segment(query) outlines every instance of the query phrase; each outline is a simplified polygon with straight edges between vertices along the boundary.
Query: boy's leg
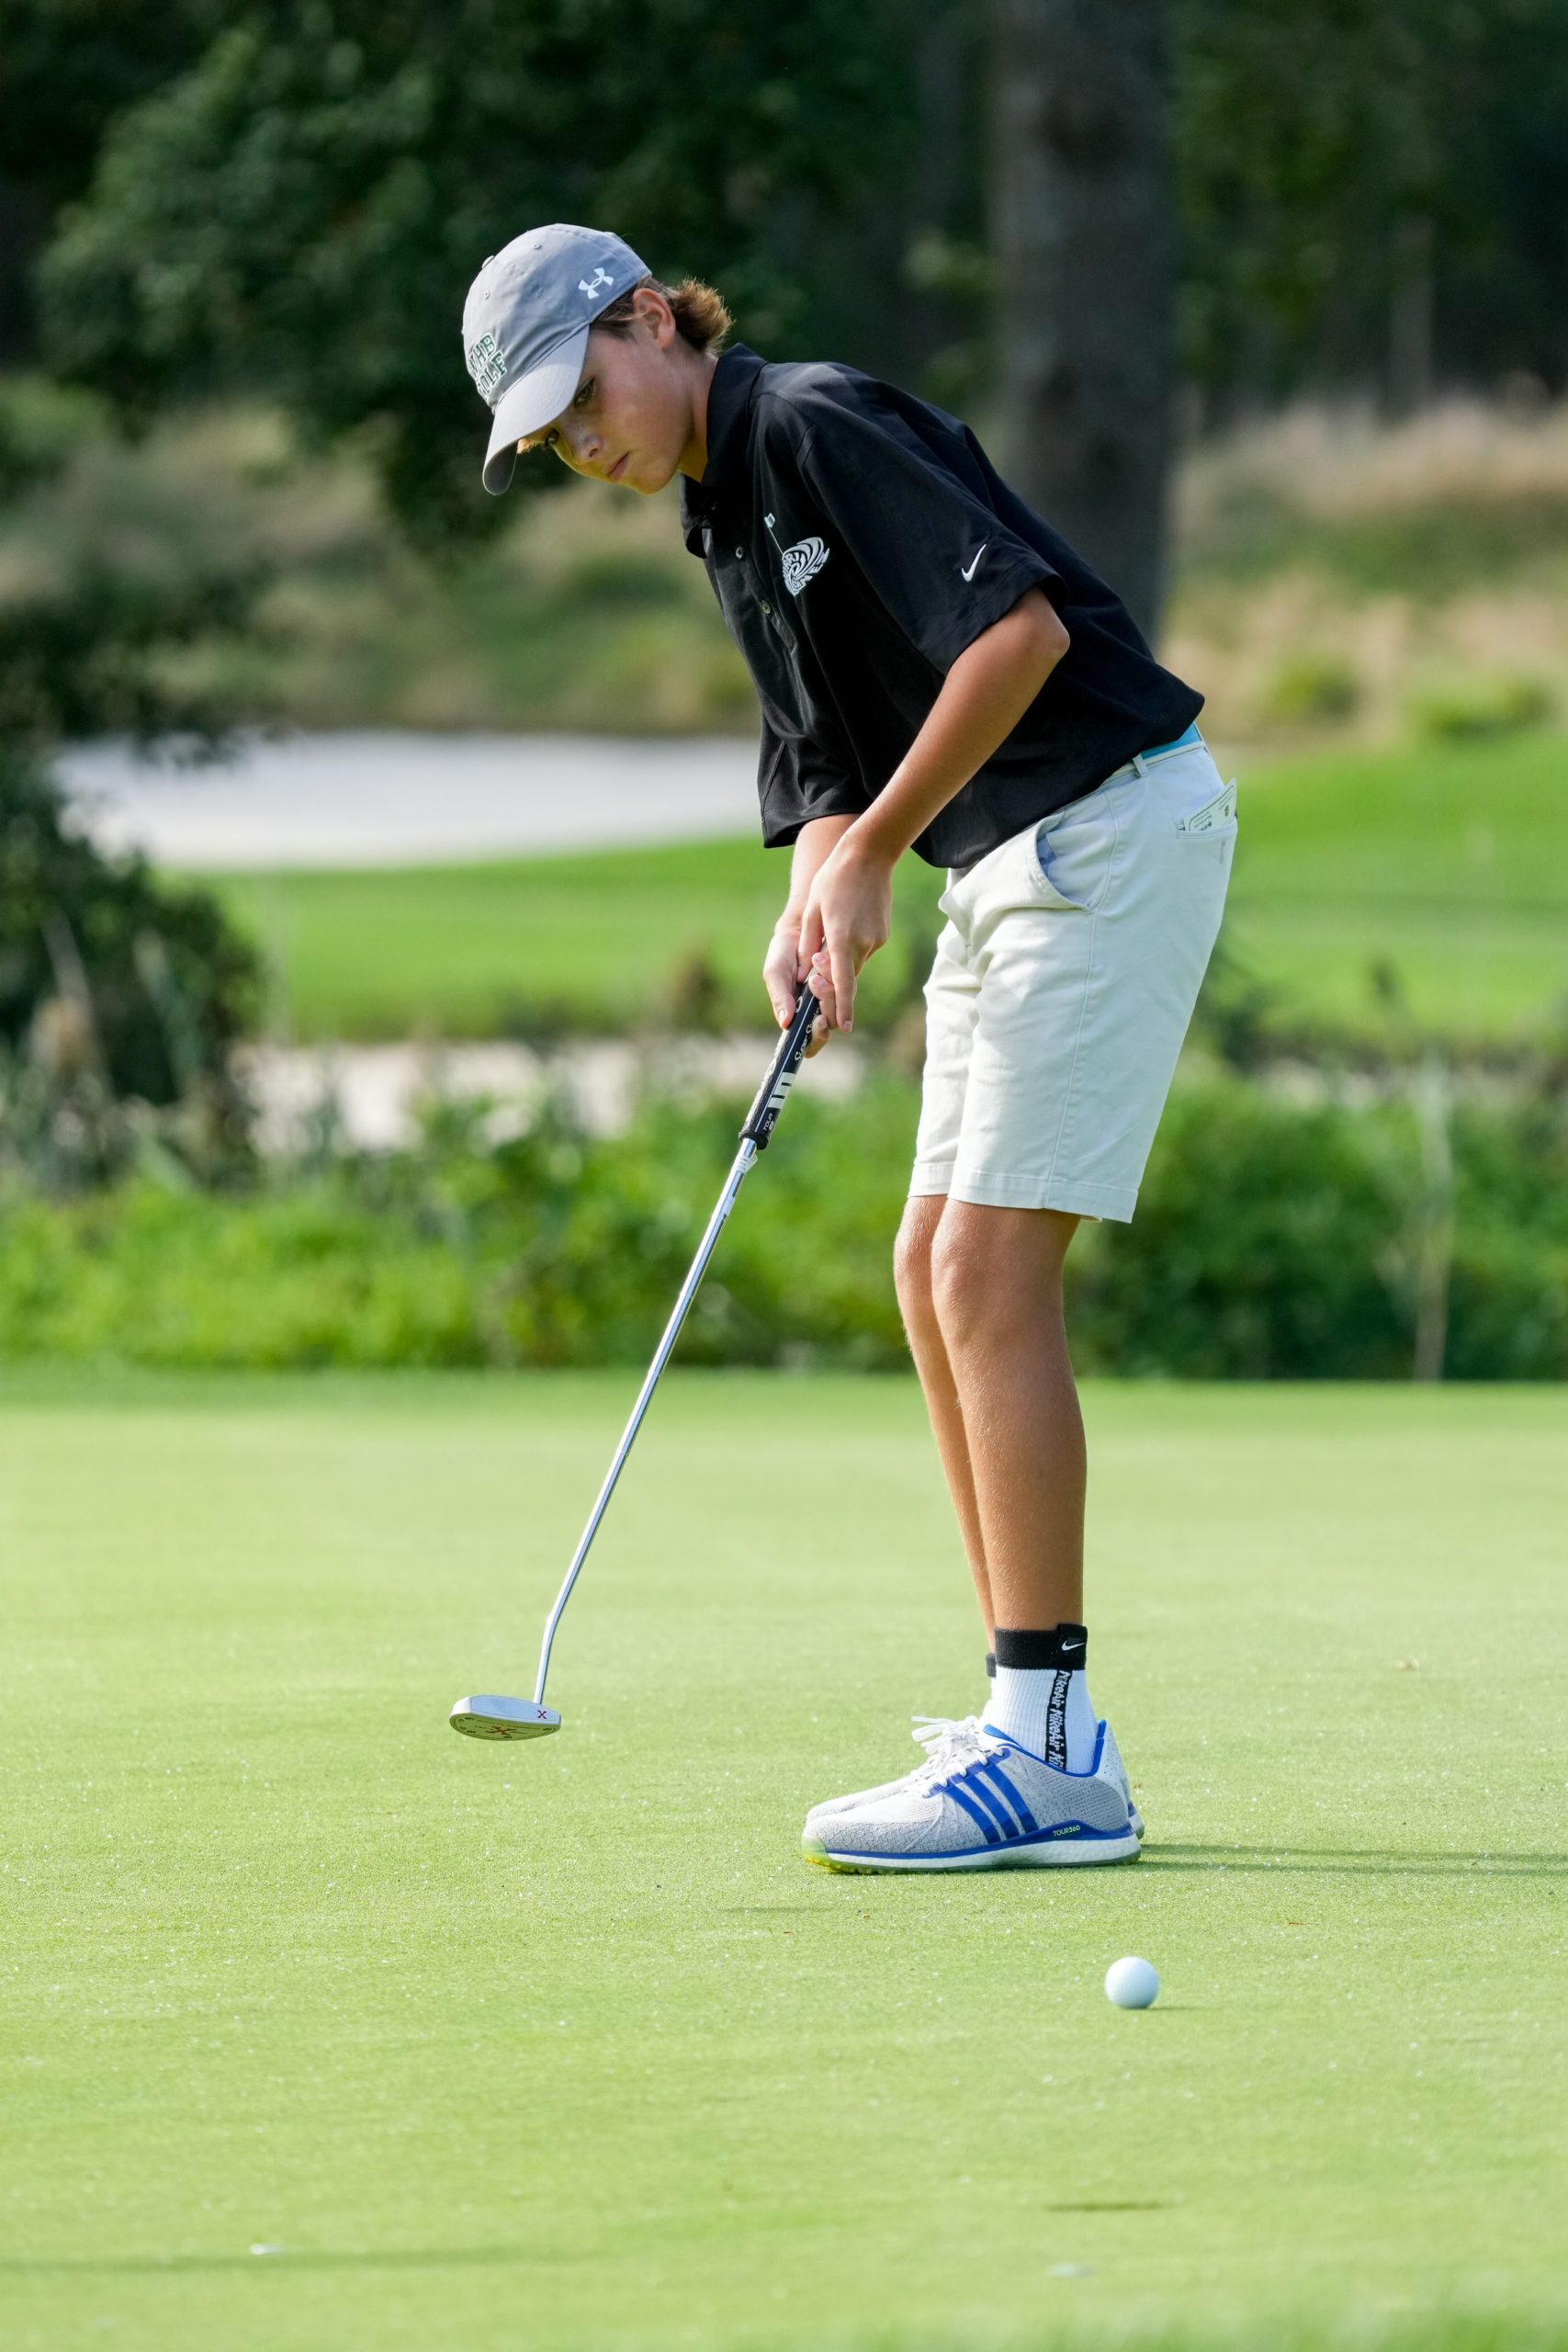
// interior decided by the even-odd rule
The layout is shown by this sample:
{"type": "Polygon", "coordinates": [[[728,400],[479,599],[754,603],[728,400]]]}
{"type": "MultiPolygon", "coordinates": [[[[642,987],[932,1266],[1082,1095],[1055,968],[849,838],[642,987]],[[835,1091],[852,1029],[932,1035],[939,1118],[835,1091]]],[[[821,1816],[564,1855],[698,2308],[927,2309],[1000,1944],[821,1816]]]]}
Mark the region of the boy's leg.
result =
{"type": "Polygon", "coordinates": [[[1201,746],[1144,762],[951,879],[942,905],[949,916],[927,989],[928,1046],[916,1162],[897,1258],[899,1297],[984,1614],[995,1634],[998,1683],[983,1723],[946,1726],[925,1771],[827,1808],[805,1841],[811,1858],[850,1869],[943,1869],[1132,1859],[1142,1830],[1115,1742],[1088,1700],[1081,1602],[1084,1442],[1062,1318],[1060,1277],[1080,1216],[1128,1218],[1219,920],[1235,833],[1234,797],[1201,746]]]}
{"type": "Polygon", "coordinates": [[[1062,1269],[1078,1219],[1058,1212],[997,1208],[923,1194],[908,1201],[896,1255],[898,1296],[988,1636],[996,1627],[1044,1630],[1081,1620],[1085,1455],[1083,1430],[1062,1314],[1062,1269]]]}
{"type": "Polygon", "coordinates": [[[939,1323],[932,1290],[932,1247],[946,1204],[945,1195],[912,1195],[907,1204],[895,1249],[895,1278],[898,1302],[980,1608],[989,1645],[995,1620],[963,1409],[955,1376],[939,1323]]]}
{"type": "Polygon", "coordinates": [[[936,1316],[962,1414],[992,1612],[990,1627],[1044,1630],[1082,1621],[1086,1461],[1083,1426],[1063,1319],[1062,1266],[1079,1219],[1060,1212],[993,1207],[949,1199],[936,1228],[931,1247],[931,1289],[936,1316]]]}

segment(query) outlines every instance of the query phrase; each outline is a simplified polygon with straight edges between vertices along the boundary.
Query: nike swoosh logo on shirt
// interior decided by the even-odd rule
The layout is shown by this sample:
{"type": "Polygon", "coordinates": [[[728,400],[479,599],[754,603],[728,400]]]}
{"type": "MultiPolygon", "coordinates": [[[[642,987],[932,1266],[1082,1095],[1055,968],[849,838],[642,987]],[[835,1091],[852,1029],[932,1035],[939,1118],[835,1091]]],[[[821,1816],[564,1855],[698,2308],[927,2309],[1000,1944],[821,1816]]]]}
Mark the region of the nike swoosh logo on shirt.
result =
{"type": "Polygon", "coordinates": [[[960,567],[961,576],[966,582],[971,582],[980,560],[988,544],[987,541],[976,553],[968,567],[960,567]]]}

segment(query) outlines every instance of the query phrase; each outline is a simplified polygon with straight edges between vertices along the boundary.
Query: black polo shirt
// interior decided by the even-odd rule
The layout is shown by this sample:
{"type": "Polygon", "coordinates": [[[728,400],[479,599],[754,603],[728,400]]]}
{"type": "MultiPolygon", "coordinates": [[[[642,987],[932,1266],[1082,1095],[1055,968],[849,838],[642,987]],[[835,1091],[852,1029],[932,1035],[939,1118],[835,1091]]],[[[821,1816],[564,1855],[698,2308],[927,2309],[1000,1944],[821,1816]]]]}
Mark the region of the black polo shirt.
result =
{"type": "Polygon", "coordinates": [[[760,797],[765,842],[786,845],[812,818],[862,812],[884,787],[923,723],[956,656],[1036,584],[1050,597],[1071,638],[1070,649],[1004,743],[912,845],[932,865],[966,865],[1038,820],[1093,789],[1135,753],[1182,734],[1202,707],[1202,697],[1158,665],[1119,598],[996,473],[972,433],[953,417],[839,364],[772,365],[739,345],[721,357],[709,388],[707,464],[700,485],[682,481],[682,520],[688,548],[704,559],[726,620],[750,667],[762,708],[760,797]]]}

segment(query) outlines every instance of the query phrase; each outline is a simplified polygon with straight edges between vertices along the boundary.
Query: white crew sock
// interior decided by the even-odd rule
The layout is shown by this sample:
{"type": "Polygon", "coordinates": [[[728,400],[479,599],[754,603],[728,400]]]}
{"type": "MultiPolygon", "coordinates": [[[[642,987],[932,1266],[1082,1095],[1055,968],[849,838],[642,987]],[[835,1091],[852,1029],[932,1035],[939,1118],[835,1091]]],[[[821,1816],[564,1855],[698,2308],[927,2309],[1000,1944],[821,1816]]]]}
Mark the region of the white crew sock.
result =
{"type": "Polygon", "coordinates": [[[997,1671],[985,1721],[1032,1754],[1068,1772],[1087,1773],[1092,1767],[1099,1725],[1083,1666],[1069,1663],[1087,1656],[1087,1638],[1081,1627],[1064,1626],[1049,1634],[997,1632],[997,1671]],[[1029,1664],[1011,1663],[1019,1656],[1031,1659],[1029,1664]]]}

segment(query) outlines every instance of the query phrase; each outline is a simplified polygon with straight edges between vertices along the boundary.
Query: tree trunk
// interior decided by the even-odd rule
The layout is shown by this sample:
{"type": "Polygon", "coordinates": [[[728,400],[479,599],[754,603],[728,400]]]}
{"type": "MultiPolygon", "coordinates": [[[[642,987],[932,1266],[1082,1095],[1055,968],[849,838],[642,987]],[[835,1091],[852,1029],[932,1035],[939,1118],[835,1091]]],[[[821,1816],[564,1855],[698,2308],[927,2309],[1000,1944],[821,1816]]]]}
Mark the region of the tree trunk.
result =
{"type": "Polygon", "coordinates": [[[1156,628],[1163,589],[1167,481],[1171,443],[1174,231],[1167,120],[1164,0],[993,0],[994,85],[992,175],[1005,471],[1011,481],[1112,585],[1151,639],[1156,628]]]}
{"type": "Polygon", "coordinates": [[[1401,221],[1396,229],[1389,319],[1389,405],[1397,419],[1416,415],[1431,404],[1433,390],[1434,235],[1431,219],[1415,215],[1401,221]]]}

